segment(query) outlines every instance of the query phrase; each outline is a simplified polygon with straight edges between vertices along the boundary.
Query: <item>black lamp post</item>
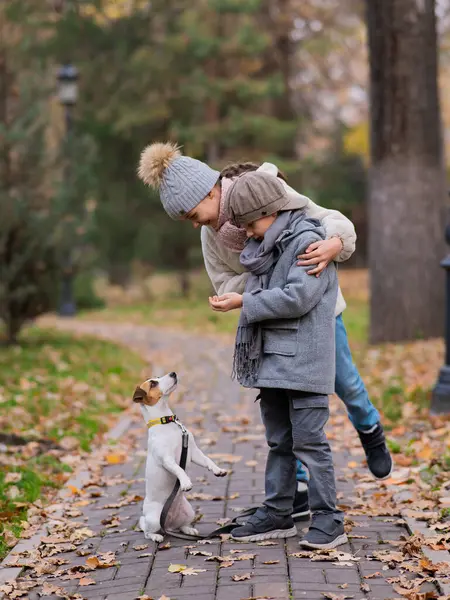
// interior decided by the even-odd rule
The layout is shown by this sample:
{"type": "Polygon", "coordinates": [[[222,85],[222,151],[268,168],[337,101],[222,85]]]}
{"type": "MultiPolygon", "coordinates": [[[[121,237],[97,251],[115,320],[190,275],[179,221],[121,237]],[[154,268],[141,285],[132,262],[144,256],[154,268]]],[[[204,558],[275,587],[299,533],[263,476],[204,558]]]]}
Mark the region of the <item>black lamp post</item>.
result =
{"type": "MultiPolygon", "coordinates": [[[[450,413],[450,253],[442,260],[441,265],[446,271],[446,314],[445,337],[445,362],[440,371],[438,379],[432,393],[431,414],[446,414],[450,413]]],[[[450,223],[448,223],[445,232],[446,241],[450,246],[450,223]]]]}
{"type": "MultiPolygon", "coordinates": [[[[66,186],[70,186],[70,151],[72,131],[72,110],[78,98],[78,70],[71,63],[66,63],[60,67],[57,77],[58,81],[58,91],[59,99],[65,110],[66,138],[66,143],[67,161],[64,176],[66,186]]],[[[76,312],[76,308],[73,291],[73,266],[70,248],[64,257],[59,314],[66,317],[73,316],[76,312]]]]}

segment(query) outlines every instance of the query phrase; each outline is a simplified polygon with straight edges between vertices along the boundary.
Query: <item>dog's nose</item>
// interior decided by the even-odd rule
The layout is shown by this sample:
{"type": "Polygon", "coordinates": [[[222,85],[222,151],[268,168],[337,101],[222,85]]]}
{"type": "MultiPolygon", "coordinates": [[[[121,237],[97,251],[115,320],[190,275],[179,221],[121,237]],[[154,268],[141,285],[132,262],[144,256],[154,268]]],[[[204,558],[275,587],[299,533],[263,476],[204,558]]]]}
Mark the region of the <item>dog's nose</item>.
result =
{"type": "Polygon", "coordinates": [[[170,377],[174,378],[173,379],[177,380],[177,374],[175,372],[171,372],[170,375],[170,377]]]}

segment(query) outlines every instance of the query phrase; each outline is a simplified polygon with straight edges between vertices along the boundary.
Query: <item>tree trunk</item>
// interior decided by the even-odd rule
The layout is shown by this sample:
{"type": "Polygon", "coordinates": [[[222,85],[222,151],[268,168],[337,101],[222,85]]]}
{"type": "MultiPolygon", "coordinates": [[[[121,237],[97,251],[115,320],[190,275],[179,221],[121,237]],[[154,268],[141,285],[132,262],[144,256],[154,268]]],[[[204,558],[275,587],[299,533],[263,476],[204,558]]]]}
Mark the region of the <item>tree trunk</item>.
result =
{"type": "Polygon", "coordinates": [[[179,271],[179,278],[180,290],[181,296],[186,299],[189,295],[191,287],[189,272],[183,269],[179,271]]]}
{"type": "Polygon", "coordinates": [[[5,320],[6,338],[6,344],[9,346],[16,345],[18,342],[18,336],[23,324],[23,320],[21,319],[10,316],[5,320]]]}
{"type": "Polygon", "coordinates": [[[371,146],[372,164],[369,177],[369,256],[371,279],[371,315],[370,338],[372,343],[409,340],[443,335],[444,326],[444,275],[439,263],[445,254],[444,234],[446,189],[437,80],[437,44],[434,0],[367,0],[367,16],[370,62],[371,106],[371,146]]]}
{"type": "Polygon", "coordinates": [[[119,286],[123,288],[127,288],[130,283],[131,278],[130,265],[121,263],[114,263],[109,266],[108,271],[108,280],[111,285],[119,286]]]}

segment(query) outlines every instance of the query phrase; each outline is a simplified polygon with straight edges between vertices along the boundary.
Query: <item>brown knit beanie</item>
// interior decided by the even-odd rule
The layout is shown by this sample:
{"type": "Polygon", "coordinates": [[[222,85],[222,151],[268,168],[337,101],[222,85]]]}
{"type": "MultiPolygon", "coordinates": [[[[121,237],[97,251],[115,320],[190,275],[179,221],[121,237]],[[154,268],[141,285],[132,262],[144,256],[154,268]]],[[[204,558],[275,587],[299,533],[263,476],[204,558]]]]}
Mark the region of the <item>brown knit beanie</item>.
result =
{"type": "Polygon", "coordinates": [[[281,180],[276,176],[260,171],[242,173],[232,185],[226,197],[227,209],[231,222],[240,227],[244,227],[249,223],[282,210],[293,210],[305,207],[300,200],[293,199],[289,200],[287,193],[281,180]]]}

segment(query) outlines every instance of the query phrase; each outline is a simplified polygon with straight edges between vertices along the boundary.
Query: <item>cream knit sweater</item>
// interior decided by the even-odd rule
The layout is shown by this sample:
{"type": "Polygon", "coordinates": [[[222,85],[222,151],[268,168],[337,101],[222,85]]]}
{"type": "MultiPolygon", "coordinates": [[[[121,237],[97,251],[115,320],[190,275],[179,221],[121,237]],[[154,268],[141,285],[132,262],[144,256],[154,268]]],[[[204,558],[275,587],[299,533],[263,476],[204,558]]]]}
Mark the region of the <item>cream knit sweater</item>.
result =
{"type": "MultiPolygon", "coordinates": [[[[229,292],[243,293],[248,274],[239,262],[240,253],[228,249],[219,239],[214,229],[205,225],[201,230],[201,239],[202,249],[206,270],[216,293],[220,295],[229,292]]],[[[283,182],[288,195],[293,194],[303,199],[306,216],[320,220],[325,230],[327,239],[337,235],[342,241],[343,245],[342,251],[336,259],[337,262],[342,262],[350,258],[355,249],[356,235],[354,227],[351,221],[338,211],[322,208],[306,197],[299,194],[292,188],[283,182]]],[[[335,315],[339,316],[347,306],[339,287],[335,315]]],[[[277,166],[265,162],[258,170],[268,172],[276,176],[278,172],[277,166]]]]}

